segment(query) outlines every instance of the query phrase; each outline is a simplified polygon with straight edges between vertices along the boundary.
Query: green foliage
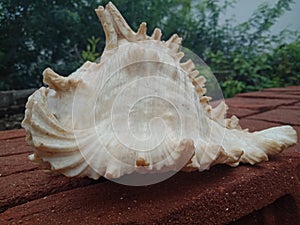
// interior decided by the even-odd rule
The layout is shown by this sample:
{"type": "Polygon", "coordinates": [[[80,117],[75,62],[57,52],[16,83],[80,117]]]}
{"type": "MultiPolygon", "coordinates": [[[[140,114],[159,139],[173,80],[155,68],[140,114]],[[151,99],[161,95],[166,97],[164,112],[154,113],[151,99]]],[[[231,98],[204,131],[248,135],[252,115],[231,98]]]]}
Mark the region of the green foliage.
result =
{"type": "Polygon", "coordinates": [[[84,48],[89,37],[99,33],[98,29],[99,25],[97,16],[92,13],[94,8],[96,8],[99,2],[95,0],[89,1],[89,5],[84,1],[73,0],[63,1],[57,1],[43,0],[39,1],[15,0],[6,0],[1,2],[2,10],[0,10],[0,51],[4,53],[5,57],[0,57],[0,70],[1,78],[0,83],[5,84],[5,87],[17,89],[41,86],[41,75],[43,70],[47,67],[51,67],[63,74],[68,74],[80,65],[81,57],[81,52],[84,48]],[[89,27],[96,27],[90,31],[89,27]]]}
{"type": "MultiPolygon", "coordinates": [[[[183,45],[199,55],[210,67],[219,81],[225,97],[229,97],[241,92],[257,90],[268,87],[292,85],[300,84],[300,33],[283,31],[280,35],[272,36],[270,30],[280,16],[290,9],[293,0],[277,0],[273,6],[263,3],[255,10],[249,20],[236,26],[231,23],[232,18],[221,22],[222,14],[235,5],[236,0],[226,0],[222,1],[210,0],[193,1],[189,0],[171,0],[135,1],[113,0],[114,4],[119,8],[124,17],[135,31],[141,22],[146,21],[148,25],[148,34],[158,27],[163,31],[163,39],[167,39],[174,33],[178,33],[184,40],[183,45]]],[[[14,0],[5,0],[0,3],[0,75],[0,90],[36,87],[41,86],[41,75],[44,68],[51,67],[59,73],[67,75],[74,71],[84,60],[95,61],[103,50],[105,43],[105,37],[96,15],[93,11],[99,5],[105,5],[109,0],[93,0],[89,1],[81,0],[56,1],[44,0],[38,1],[14,0]]]]}
{"type": "Polygon", "coordinates": [[[225,81],[220,84],[222,89],[224,90],[223,93],[224,96],[233,96],[238,93],[244,91],[246,87],[245,86],[244,82],[236,80],[235,80],[230,79],[225,81]]]}
{"type": "Polygon", "coordinates": [[[269,55],[268,63],[271,65],[270,76],[273,79],[277,79],[281,86],[282,85],[294,85],[299,84],[300,80],[300,38],[299,36],[298,40],[288,44],[282,44],[278,46],[274,49],[273,53],[270,57],[269,55]]]}
{"type": "Polygon", "coordinates": [[[97,51],[97,44],[99,43],[100,39],[93,36],[92,37],[88,39],[88,43],[86,47],[86,50],[83,51],[81,55],[84,62],[85,61],[89,61],[93,62],[97,60],[96,59],[100,57],[101,54],[97,51]]]}
{"type": "MultiPolygon", "coordinates": [[[[203,57],[216,75],[222,88],[225,97],[230,97],[240,92],[259,90],[265,88],[300,84],[299,73],[300,75],[299,58],[299,45],[300,35],[296,32],[288,32],[286,29],[276,36],[272,36],[270,32],[270,28],[285,11],[290,9],[290,5],[293,1],[278,0],[276,4],[272,7],[267,4],[261,4],[253,14],[249,20],[237,26],[232,26],[227,20],[223,26],[216,22],[214,25],[218,43],[211,46],[204,51],[203,57]]],[[[220,18],[214,18],[217,22],[220,18]]]]}

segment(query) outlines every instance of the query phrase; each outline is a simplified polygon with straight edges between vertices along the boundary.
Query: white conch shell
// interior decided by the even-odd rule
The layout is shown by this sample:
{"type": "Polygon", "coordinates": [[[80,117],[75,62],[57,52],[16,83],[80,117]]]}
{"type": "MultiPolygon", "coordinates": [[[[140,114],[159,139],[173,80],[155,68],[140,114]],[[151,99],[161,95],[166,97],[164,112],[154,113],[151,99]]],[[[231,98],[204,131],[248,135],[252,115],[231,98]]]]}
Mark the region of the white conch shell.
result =
{"type": "Polygon", "coordinates": [[[174,170],[205,170],[216,164],[226,164],[236,167],[240,162],[253,164],[268,160],[268,155],[273,155],[296,142],[296,131],[290,126],[283,126],[252,133],[241,129],[235,116],[230,119],[223,120],[228,107],[223,102],[213,109],[207,102],[211,99],[205,95],[205,78],[199,74],[191,60],[181,63],[184,53],[178,52],[182,39],[175,34],[167,42],[161,41],[161,31],[156,28],[151,36],[147,36],[145,23],[141,24],[137,33],[133,32],[113,4],[109,3],[105,8],[100,6],[96,12],[102,23],[106,36],[106,45],[100,63],[86,62],[76,71],[67,77],[63,77],[48,68],[43,72],[44,82],[49,88],[42,87],[29,97],[26,107],[25,117],[22,124],[27,133],[26,141],[35,147],[35,152],[30,156],[31,160],[68,176],[86,176],[97,179],[101,176],[108,178],[116,178],[133,173],[159,173],[174,170]]]}

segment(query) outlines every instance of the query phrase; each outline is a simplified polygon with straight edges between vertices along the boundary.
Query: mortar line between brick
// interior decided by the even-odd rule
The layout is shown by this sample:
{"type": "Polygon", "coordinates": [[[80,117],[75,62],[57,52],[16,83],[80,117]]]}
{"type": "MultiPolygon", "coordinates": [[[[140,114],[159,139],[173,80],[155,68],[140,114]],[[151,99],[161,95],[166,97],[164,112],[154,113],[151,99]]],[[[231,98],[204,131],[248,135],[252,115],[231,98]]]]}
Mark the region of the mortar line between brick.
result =
{"type": "MultiPolygon", "coordinates": [[[[5,138],[0,138],[0,141],[11,140],[16,139],[23,138],[27,137],[24,135],[19,135],[21,136],[16,136],[5,138]]],[[[1,132],[2,132],[2,131],[1,130],[1,132]]]]}
{"type": "Polygon", "coordinates": [[[300,125],[295,124],[291,124],[278,121],[264,119],[256,118],[258,119],[248,118],[242,118],[245,119],[256,121],[260,121],[272,123],[280,125],[285,125],[296,126],[300,126],[300,125]]]}
{"type": "Polygon", "coordinates": [[[29,202],[31,202],[40,199],[47,198],[50,196],[61,193],[78,189],[79,188],[84,188],[88,186],[96,185],[100,183],[104,183],[109,181],[104,178],[102,179],[100,178],[99,180],[95,181],[93,182],[95,183],[84,184],[80,186],[80,185],[76,187],[72,188],[59,190],[55,189],[46,193],[41,194],[36,196],[34,196],[27,198],[22,199],[20,202],[14,203],[13,202],[11,203],[5,204],[1,206],[0,207],[0,215],[6,211],[6,210],[23,205],[29,202]]]}
{"type": "Polygon", "coordinates": [[[4,174],[0,174],[0,179],[4,177],[9,177],[7,176],[15,175],[21,173],[25,173],[37,170],[38,168],[39,167],[34,167],[36,168],[26,169],[21,171],[17,171],[12,173],[3,175],[4,174]]]}
{"type": "MultiPolygon", "coordinates": [[[[293,103],[287,104],[283,104],[270,108],[256,112],[254,112],[248,115],[241,117],[240,118],[246,119],[248,117],[256,115],[269,111],[277,109],[282,106],[292,106],[296,104],[300,103],[300,101],[298,101],[293,103]]],[[[277,122],[275,121],[270,121],[266,120],[266,121],[271,122],[277,122]]]]}
{"type": "Polygon", "coordinates": [[[21,152],[11,153],[0,155],[0,158],[5,157],[7,157],[17,155],[27,154],[31,154],[34,152],[32,151],[24,151],[26,152],[21,152]]]}

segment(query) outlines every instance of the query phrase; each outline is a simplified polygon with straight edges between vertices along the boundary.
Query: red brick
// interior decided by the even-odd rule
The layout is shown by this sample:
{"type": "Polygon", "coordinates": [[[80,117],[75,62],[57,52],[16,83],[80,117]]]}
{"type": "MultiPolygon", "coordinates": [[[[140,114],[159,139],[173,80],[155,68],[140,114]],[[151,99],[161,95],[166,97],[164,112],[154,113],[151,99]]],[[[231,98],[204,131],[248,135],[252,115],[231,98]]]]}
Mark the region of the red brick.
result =
{"type": "Polygon", "coordinates": [[[300,91],[292,90],[293,89],[289,90],[291,91],[281,92],[272,91],[274,92],[269,92],[267,93],[272,93],[278,95],[278,94],[281,95],[293,95],[300,96],[300,91]]]}
{"type": "Polygon", "coordinates": [[[263,120],[271,122],[279,123],[284,124],[296,125],[300,125],[300,115],[299,110],[289,109],[277,108],[279,109],[276,109],[268,111],[258,114],[248,117],[250,119],[259,120],[263,120]]]}
{"type": "Polygon", "coordinates": [[[276,94],[291,94],[300,95],[300,90],[295,89],[291,88],[271,88],[262,90],[264,92],[272,92],[276,94]]]}
{"type": "Polygon", "coordinates": [[[258,110],[254,110],[242,108],[229,107],[228,111],[226,116],[229,117],[231,117],[233,115],[237,116],[239,118],[243,118],[243,117],[252,115],[258,113],[256,112],[260,112],[258,110]]]}
{"type": "Polygon", "coordinates": [[[0,177],[1,177],[17,173],[29,171],[34,169],[38,167],[32,163],[28,160],[28,153],[26,153],[24,154],[12,155],[4,157],[0,157],[0,177]]]}
{"type": "Polygon", "coordinates": [[[293,104],[295,105],[281,106],[277,108],[284,109],[291,109],[298,110],[299,113],[300,111],[300,104],[293,104]]]}
{"type": "Polygon", "coordinates": [[[46,172],[42,170],[36,170],[32,171],[14,174],[8,176],[0,177],[0,212],[10,207],[22,204],[31,200],[44,197],[51,194],[63,191],[72,189],[78,187],[87,185],[96,182],[90,179],[70,178],[65,177],[61,175],[50,172],[46,172]]]}
{"type": "Polygon", "coordinates": [[[260,120],[256,120],[245,118],[239,120],[240,124],[243,129],[248,128],[250,132],[257,131],[273,127],[282,125],[278,123],[274,123],[260,120]]]}
{"type": "Polygon", "coordinates": [[[23,136],[22,138],[10,139],[4,140],[0,140],[0,157],[12,155],[24,153],[32,153],[33,151],[33,147],[29,146],[25,141],[25,139],[23,136]]]}
{"type": "Polygon", "coordinates": [[[293,126],[297,133],[298,140],[297,145],[299,145],[299,151],[300,149],[300,126],[293,126]]]}
{"type": "MultiPolygon", "coordinates": [[[[277,126],[282,126],[282,124],[270,122],[265,121],[261,120],[256,120],[245,118],[239,120],[240,124],[243,129],[248,128],[249,128],[249,131],[252,132],[261,130],[277,126]]],[[[296,130],[298,139],[299,147],[300,150],[300,126],[294,126],[292,127],[296,130]]]]}
{"type": "Polygon", "coordinates": [[[296,100],[300,100],[300,95],[284,94],[279,93],[275,92],[269,92],[259,91],[257,92],[242,93],[235,95],[238,97],[244,97],[259,98],[276,99],[287,99],[296,100]]]}
{"type": "MultiPolygon", "coordinates": [[[[226,224],[271,204],[288,193],[299,206],[299,198],[291,193],[300,188],[297,175],[295,171],[300,165],[300,155],[293,152],[287,152],[284,156],[274,157],[273,161],[262,163],[256,166],[240,166],[236,168],[230,168],[226,166],[217,166],[206,172],[179,173],[166,181],[155,185],[140,187],[132,187],[119,185],[111,182],[107,182],[63,192],[35,200],[9,209],[0,215],[0,221],[12,223],[20,221],[24,224],[99,224],[103,225],[110,224],[226,224]]],[[[296,213],[289,222],[289,224],[296,224],[299,218],[296,213]]],[[[298,209],[296,204],[289,212],[293,212],[298,209]]]]}
{"type": "Polygon", "coordinates": [[[16,138],[25,137],[25,130],[23,129],[20,129],[16,130],[12,130],[4,131],[0,131],[0,140],[12,139],[16,138]]]}
{"type": "Polygon", "coordinates": [[[296,90],[286,88],[282,87],[284,88],[268,88],[260,91],[275,92],[283,92],[281,93],[286,92],[293,92],[296,90]]]}
{"type": "Polygon", "coordinates": [[[248,98],[240,97],[236,97],[234,98],[225,99],[225,101],[228,105],[230,109],[230,107],[238,108],[242,108],[254,110],[259,110],[259,111],[271,109],[275,108],[279,106],[286,105],[291,105],[299,102],[296,100],[273,99],[267,99],[267,100],[263,98],[248,98]]]}
{"type": "Polygon", "coordinates": [[[300,86],[291,86],[287,87],[288,89],[299,90],[300,90],[300,86]]]}

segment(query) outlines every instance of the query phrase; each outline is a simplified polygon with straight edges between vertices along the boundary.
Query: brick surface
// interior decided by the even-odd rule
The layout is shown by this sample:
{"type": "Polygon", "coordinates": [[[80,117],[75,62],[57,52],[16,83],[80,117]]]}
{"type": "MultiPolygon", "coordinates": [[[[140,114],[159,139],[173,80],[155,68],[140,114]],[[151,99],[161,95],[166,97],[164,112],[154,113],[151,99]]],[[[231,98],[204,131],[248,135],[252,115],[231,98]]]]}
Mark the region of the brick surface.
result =
{"type": "Polygon", "coordinates": [[[25,143],[25,141],[24,137],[20,137],[22,138],[10,139],[4,140],[0,140],[0,157],[5,156],[20,154],[25,153],[32,153],[34,148],[25,143]]]}
{"type": "Polygon", "coordinates": [[[294,92],[298,92],[297,90],[290,88],[268,88],[261,91],[268,92],[278,92],[287,93],[294,92]]]}
{"type": "MultiPolygon", "coordinates": [[[[248,128],[250,132],[258,131],[261,130],[277,126],[282,126],[282,124],[271,122],[269,122],[261,120],[257,120],[244,118],[245,119],[240,119],[240,124],[243,129],[248,128]]],[[[300,126],[293,126],[293,127],[296,131],[297,132],[298,142],[300,141],[300,126]]],[[[300,150],[300,143],[298,143],[299,147],[299,152],[300,150]]]]}
{"type": "Polygon", "coordinates": [[[293,126],[297,133],[298,141],[297,145],[299,145],[299,152],[300,150],[300,126],[293,126]]]}
{"type": "Polygon", "coordinates": [[[38,167],[36,166],[32,163],[29,162],[28,157],[29,154],[27,153],[24,154],[12,155],[4,157],[0,157],[0,175],[1,177],[13,174],[29,171],[33,170],[38,167]]]}
{"type": "Polygon", "coordinates": [[[277,108],[284,109],[291,109],[298,110],[299,113],[300,108],[300,104],[295,104],[293,105],[281,106],[277,108]]]}
{"type": "Polygon", "coordinates": [[[300,100],[300,95],[290,94],[285,94],[274,92],[270,92],[258,91],[260,92],[256,92],[242,93],[237,95],[237,97],[246,97],[259,98],[276,99],[287,99],[300,100]]]}
{"type": "Polygon", "coordinates": [[[248,116],[253,115],[259,112],[258,110],[254,110],[243,108],[230,107],[227,112],[227,117],[231,117],[233,115],[237,116],[238,118],[242,118],[248,116]]]}
{"type": "Polygon", "coordinates": [[[279,95],[277,94],[282,95],[292,95],[288,97],[290,97],[294,95],[299,96],[300,96],[300,91],[296,91],[291,89],[292,90],[285,92],[275,91],[271,91],[268,93],[274,93],[272,94],[279,95]]]}
{"type": "MultiPolygon", "coordinates": [[[[299,224],[300,218],[300,142],[279,155],[270,157],[270,161],[258,164],[254,166],[246,165],[241,165],[235,168],[223,165],[217,165],[208,171],[187,173],[180,172],[166,181],[154,185],[142,187],[130,187],[117,184],[102,178],[97,181],[85,178],[69,178],[39,169],[26,158],[34,150],[24,141],[25,133],[23,129],[10,131],[0,132],[0,224],[102,224],[193,224],[270,225],[299,224]]],[[[284,124],[292,124],[295,129],[300,141],[300,102],[299,98],[300,86],[295,87],[268,89],[260,92],[246,93],[230,99],[225,99],[229,107],[228,116],[235,115],[239,117],[242,128],[247,128],[251,131],[256,131],[284,124]]]]}
{"type": "Polygon", "coordinates": [[[272,109],[281,106],[286,105],[290,105],[298,103],[298,101],[296,100],[275,99],[267,99],[267,100],[263,98],[248,98],[240,97],[236,97],[234,98],[226,99],[225,101],[228,105],[230,107],[247,109],[256,110],[262,111],[272,109]]]}
{"type": "Polygon", "coordinates": [[[85,186],[97,182],[90,179],[70,178],[64,177],[64,176],[48,172],[41,170],[36,170],[32,171],[28,171],[21,173],[14,174],[7,176],[1,177],[0,181],[0,212],[5,210],[10,207],[16,206],[35,199],[42,198],[51,194],[71,189],[82,186],[85,186]]]}
{"type": "Polygon", "coordinates": [[[300,90],[298,90],[294,88],[290,87],[292,88],[272,88],[261,90],[264,92],[271,92],[277,94],[292,95],[300,95],[300,90]]]}
{"type": "MultiPolygon", "coordinates": [[[[295,170],[299,164],[300,155],[295,152],[289,152],[281,157],[275,157],[272,161],[256,166],[242,166],[235,168],[230,168],[226,166],[217,166],[208,171],[201,173],[196,172],[190,173],[179,173],[168,180],[159,184],[143,187],[128,187],[109,182],[100,183],[95,185],[63,192],[29,202],[9,209],[0,215],[2,221],[16,222],[20,221],[24,224],[47,224],[165,224],[225,224],[229,222],[252,212],[254,204],[256,209],[270,205],[274,200],[294,191],[295,188],[300,188],[296,178],[295,170]],[[275,189],[273,183],[278,184],[275,189]]],[[[294,224],[299,219],[294,217],[294,224]]]]}
{"type": "Polygon", "coordinates": [[[287,88],[287,89],[291,89],[298,90],[300,91],[300,86],[290,86],[288,87],[287,88]]]}
{"type": "Polygon", "coordinates": [[[247,117],[251,119],[262,120],[278,123],[285,124],[295,125],[299,126],[300,124],[300,115],[299,110],[289,109],[280,108],[276,109],[257,114],[253,116],[252,116],[247,117]]]}
{"type": "Polygon", "coordinates": [[[0,140],[14,139],[15,138],[25,137],[25,131],[24,129],[20,129],[18,130],[14,130],[4,131],[0,131],[0,140]]]}
{"type": "Polygon", "coordinates": [[[242,118],[244,119],[240,119],[240,124],[243,129],[244,129],[248,128],[250,132],[257,131],[273,127],[282,125],[277,123],[264,121],[259,120],[255,120],[246,118],[242,118]]]}

